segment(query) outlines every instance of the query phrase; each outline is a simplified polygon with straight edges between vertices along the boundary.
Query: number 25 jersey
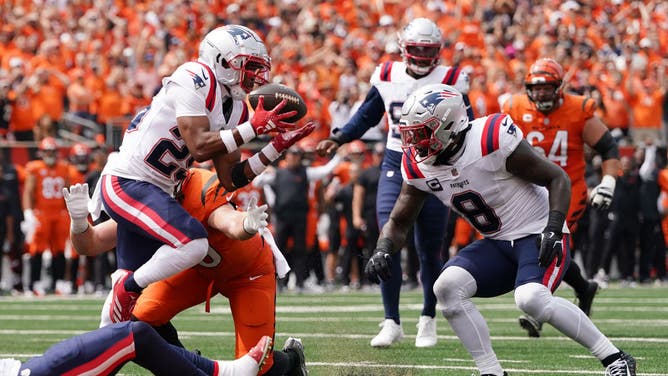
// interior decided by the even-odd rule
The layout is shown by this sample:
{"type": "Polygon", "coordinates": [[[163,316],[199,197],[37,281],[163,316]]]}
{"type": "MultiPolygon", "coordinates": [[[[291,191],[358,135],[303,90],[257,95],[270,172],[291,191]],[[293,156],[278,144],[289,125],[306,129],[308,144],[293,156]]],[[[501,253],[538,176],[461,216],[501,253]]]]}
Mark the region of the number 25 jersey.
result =
{"type": "Polygon", "coordinates": [[[533,234],[540,234],[547,222],[549,207],[547,189],[533,184],[515,176],[506,170],[506,159],[517,148],[523,137],[522,131],[514,125],[510,117],[503,114],[494,114],[471,121],[472,126],[465,138],[462,154],[452,165],[434,165],[416,162],[412,154],[404,153],[402,161],[402,174],[406,183],[426,192],[434,194],[446,205],[456,211],[487,238],[499,240],[514,240],[533,234]]]}

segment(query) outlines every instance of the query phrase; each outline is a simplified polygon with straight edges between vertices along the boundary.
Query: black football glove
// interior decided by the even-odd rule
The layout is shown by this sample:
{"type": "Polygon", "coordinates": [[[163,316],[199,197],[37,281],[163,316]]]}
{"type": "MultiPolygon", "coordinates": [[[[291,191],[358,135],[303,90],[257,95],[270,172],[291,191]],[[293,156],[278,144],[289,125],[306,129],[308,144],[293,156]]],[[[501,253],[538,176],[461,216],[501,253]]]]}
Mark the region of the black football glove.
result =
{"type": "Polygon", "coordinates": [[[565,215],[557,211],[550,211],[547,227],[543,231],[536,239],[537,246],[539,250],[539,266],[544,267],[548,267],[556,257],[556,265],[557,267],[561,265],[563,260],[563,235],[562,231],[565,215]]]}
{"type": "Polygon", "coordinates": [[[560,232],[545,231],[537,237],[537,245],[539,249],[539,265],[542,267],[548,267],[551,262],[556,258],[557,258],[556,266],[560,266],[563,258],[563,234],[560,232]]]}
{"type": "Polygon", "coordinates": [[[378,283],[382,281],[388,280],[391,276],[391,267],[392,257],[386,250],[382,249],[376,249],[371,257],[367,263],[365,268],[365,272],[371,282],[378,283]]]}

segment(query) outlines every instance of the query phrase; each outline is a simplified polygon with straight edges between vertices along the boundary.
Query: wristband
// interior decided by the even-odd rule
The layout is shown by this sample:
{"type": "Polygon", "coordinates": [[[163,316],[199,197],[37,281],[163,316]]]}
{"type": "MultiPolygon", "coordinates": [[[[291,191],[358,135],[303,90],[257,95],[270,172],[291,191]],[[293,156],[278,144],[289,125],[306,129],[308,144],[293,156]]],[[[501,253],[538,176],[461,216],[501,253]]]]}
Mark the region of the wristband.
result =
{"type": "Polygon", "coordinates": [[[266,167],[262,162],[259,157],[259,153],[256,153],[248,159],[248,163],[251,170],[256,176],[261,174],[265,169],[266,167]]]}
{"type": "Polygon", "coordinates": [[[246,121],[236,127],[242,139],[244,144],[249,142],[256,137],[256,133],[250,121],[246,121]]]}
{"type": "Polygon", "coordinates": [[[281,155],[280,151],[279,153],[271,142],[261,149],[261,151],[265,156],[268,159],[272,162],[276,161],[280,156],[281,155]]]}
{"type": "Polygon", "coordinates": [[[228,129],[224,129],[220,131],[220,136],[226,148],[226,152],[229,153],[233,152],[238,149],[238,147],[234,138],[233,131],[228,129]]]}

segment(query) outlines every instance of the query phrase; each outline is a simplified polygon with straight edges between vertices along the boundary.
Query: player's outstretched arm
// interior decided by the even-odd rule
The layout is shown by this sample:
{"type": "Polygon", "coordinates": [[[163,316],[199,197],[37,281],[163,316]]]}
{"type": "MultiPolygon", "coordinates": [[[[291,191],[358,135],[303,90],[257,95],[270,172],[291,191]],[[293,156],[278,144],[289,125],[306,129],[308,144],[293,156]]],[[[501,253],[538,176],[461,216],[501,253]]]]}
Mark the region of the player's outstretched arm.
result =
{"type": "Polygon", "coordinates": [[[428,195],[428,194],[404,182],[399,196],[390,215],[388,222],[383,226],[375,249],[365,268],[365,272],[371,281],[378,283],[382,280],[388,280],[391,276],[391,255],[400,250],[410,229],[413,225],[428,195]]]}

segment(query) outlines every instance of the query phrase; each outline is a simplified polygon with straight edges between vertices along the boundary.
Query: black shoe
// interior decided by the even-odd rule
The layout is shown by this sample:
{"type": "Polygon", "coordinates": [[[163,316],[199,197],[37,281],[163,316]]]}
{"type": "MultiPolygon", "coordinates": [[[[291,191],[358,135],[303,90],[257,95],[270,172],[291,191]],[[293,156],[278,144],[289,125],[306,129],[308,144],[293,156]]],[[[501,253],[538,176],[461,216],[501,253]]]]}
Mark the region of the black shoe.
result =
{"type": "Polygon", "coordinates": [[[297,357],[299,364],[292,371],[287,373],[286,375],[291,376],[308,376],[308,372],[306,368],[305,361],[304,351],[303,346],[301,339],[297,338],[289,337],[286,341],[282,350],[286,353],[294,352],[297,357]]]}
{"type": "MultiPolygon", "coordinates": [[[[484,374],[482,375],[480,376],[496,376],[498,375],[488,374],[484,374]]],[[[503,375],[501,376],[509,376],[509,374],[508,373],[504,371],[503,375]]]]}
{"type": "Polygon", "coordinates": [[[518,319],[520,326],[528,332],[528,336],[536,338],[540,337],[540,335],[542,328],[542,324],[533,318],[527,315],[521,315],[518,319]]]}
{"type": "Polygon", "coordinates": [[[598,291],[600,285],[596,281],[590,280],[586,289],[583,294],[576,294],[578,301],[578,305],[581,310],[589,317],[591,313],[591,308],[594,298],[598,291]]]}
{"type": "Polygon", "coordinates": [[[634,358],[630,355],[622,351],[620,358],[606,367],[605,376],[636,376],[636,362],[634,358]]]}

